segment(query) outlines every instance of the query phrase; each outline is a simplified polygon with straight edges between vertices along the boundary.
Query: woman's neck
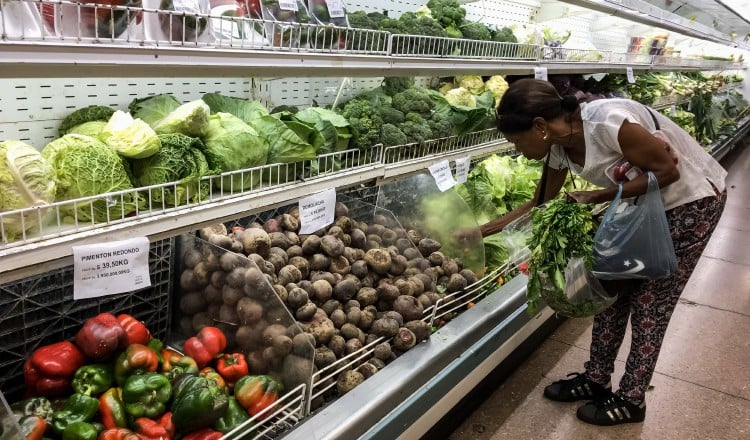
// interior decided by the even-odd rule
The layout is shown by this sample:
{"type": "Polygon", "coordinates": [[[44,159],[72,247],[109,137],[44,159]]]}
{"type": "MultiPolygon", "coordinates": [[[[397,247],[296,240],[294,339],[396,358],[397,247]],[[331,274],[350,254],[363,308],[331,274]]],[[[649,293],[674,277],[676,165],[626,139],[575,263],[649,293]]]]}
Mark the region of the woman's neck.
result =
{"type": "Polygon", "coordinates": [[[559,118],[550,126],[550,130],[553,135],[552,139],[554,143],[562,146],[569,159],[573,162],[581,166],[585,166],[585,139],[583,131],[583,124],[580,115],[580,111],[577,111],[568,118],[559,118]]]}

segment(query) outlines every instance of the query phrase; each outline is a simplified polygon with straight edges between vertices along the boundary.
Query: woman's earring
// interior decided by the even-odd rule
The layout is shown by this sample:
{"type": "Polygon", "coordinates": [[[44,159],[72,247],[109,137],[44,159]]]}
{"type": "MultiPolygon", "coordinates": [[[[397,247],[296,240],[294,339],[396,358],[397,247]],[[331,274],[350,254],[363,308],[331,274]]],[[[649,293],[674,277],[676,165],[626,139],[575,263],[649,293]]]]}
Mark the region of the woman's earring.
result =
{"type": "Polygon", "coordinates": [[[544,133],[544,135],[542,139],[546,141],[547,139],[548,141],[548,134],[546,133],[544,133]]]}

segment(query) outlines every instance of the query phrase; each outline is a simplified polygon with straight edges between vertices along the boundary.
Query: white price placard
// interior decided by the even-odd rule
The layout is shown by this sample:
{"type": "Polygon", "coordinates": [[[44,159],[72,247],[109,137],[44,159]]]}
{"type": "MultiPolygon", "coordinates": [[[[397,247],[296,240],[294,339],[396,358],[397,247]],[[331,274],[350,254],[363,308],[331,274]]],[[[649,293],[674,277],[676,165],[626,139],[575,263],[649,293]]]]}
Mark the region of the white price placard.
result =
{"type": "Polygon", "coordinates": [[[546,67],[535,67],[534,70],[534,78],[537,79],[546,81],[548,80],[548,76],[547,69],[546,67]]]}
{"type": "Polygon", "coordinates": [[[345,12],[343,2],[340,0],[325,0],[328,10],[330,18],[341,18],[345,17],[345,12]]]}
{"type": "Polygon", "coordinates": [[[633,83],[635,83],[635,79],[633,69],[632,67],[627,67],[626,69],[627,81],[632,84],[633,83]]]}
{"type": "Polygon", "coordinates": [[[434,178],[439,190],[443,192],[451,188],[457,184],[453,177],[449,163],[447,160],[445,160],[432,165],[433,166],[427,167],[434,178]]]}
{"type": "Polygon", "coordinates": [[[336,199],[336,193],[335,189],[329,189],[304,198],[299,201],[300,220],[301,224],[299,234],[310,234],[333,223],[334,219],[336,199]]]}
{"type": "Polygon", "coordinates": [[[295,11],[295,12],[299,10],[299,8],[298,4],[296,0],[279,0],[278,4],[280,9],[283,10],[291,11],[295,11]]]}
{"type": "Polygon", "coordinates": [[[467,181],[470,166],[470,162],[471,158],[469,156],[464,158],[455,159],[456,181],[458,184],[463,183],[467,181]]]}
{"type": "Polygon", "coordinates": [[[147,237],[139,237],[131,239],[90,245],[73,246],[74,270],[74,299],[94,298],[104,296],[127,292],[151,286],[148,261],[150,245],[147,237]]]}
{"type": "Polygon", "coordinates": [[[670,107],[669,114],[672,118],[673,117],[677,116],[676,107],[677,106],[673,105],[670,107]]]}

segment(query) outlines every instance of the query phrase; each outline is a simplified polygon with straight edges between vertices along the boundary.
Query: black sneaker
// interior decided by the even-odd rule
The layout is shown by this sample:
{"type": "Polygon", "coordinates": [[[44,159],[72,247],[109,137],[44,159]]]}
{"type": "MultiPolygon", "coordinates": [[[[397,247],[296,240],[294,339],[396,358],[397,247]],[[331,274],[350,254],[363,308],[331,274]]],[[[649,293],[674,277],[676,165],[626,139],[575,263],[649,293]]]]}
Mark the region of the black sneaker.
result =
{"type": "Polygon", "coordinates": [[[611,383],[604,386],[589,380],[581,373],[570,373],[567,377],[574,376],[572,379],[560,380],[548,385],[544,390],[544,396],[554,401],[565,402],[571,402],[579,400],[591,400],[607,398],[611,395],[611,383]]]}
{"type": "Polygon", "coordinates": [[[590,402],[577,409],[577,417],[584,422],[595,425],[604,426],[610,426],[625,423],[636,423],[644,421],[646,407],[645,402],[640,405],[636,405],[625,400],[618,395],[612,394],[609,398],[590,402]]]}

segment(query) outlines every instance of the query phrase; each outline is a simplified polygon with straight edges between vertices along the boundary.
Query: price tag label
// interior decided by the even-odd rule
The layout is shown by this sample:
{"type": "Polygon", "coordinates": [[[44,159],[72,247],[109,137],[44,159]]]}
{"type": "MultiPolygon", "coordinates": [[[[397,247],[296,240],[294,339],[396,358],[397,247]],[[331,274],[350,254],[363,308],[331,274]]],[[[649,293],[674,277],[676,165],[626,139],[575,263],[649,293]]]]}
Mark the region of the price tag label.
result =
{"type": "Polygon", "coordinates": [[[173,0],[172,5],[174,11],[179,12],[183,12],[195,14],[201,13],[201,8],[198,0],[173,0]]]}
{"type": "Polygon", "coordinates": [[[674,105],[673,105],[670,107],[669,114],[671,117],[675,117],[677,114],[676,110],[676,106],[674,105]]]}
{"type": "Polygon", "coordinates": [[[149,242],[146,236],[132,239],[91,245],[73,246],[74,270],[74,300],[93,298],[127,292],[151,286],[148,261],[149,253],[149,242]]]}
{"type": "Polygon", "coordinates": [[[301,227],[299,233],[302,234],[310,234],[333,223],[334,219],[336,199],[336,193],[335,189],[329,189],[304,198],[299,200],[299,206],[301,227]]]}
{"type": "Polygon", "coordinates": [[[470,165],[471,157],[467,157],[463,158],[455,159],[456,181],[458,184],[467,182],[470,165]]]}
{"type": "Polygon", "coordinates": [[[548,76],[547,69],[546,67],[535,67],[534,70],[534,78],[537,79],[546,81],[548,80],[548,76]]]}
{"type": "Polygon", "coordinates": [[[280,9],[282,10],[291,11],[295,11],[295,12],[299,10],[299,8],[298,4],[296,0],[279,0],[278,4],[280,9]]]}
{"type": "Polygon", "coordinates": [[[443,192],[451,188],[456,185],[456,181],[455,181],[451,172],[449,161],[445,160],[432,165],[428,168],[433,177],[434,178],[439,190],[443,192]]]}
{"type": "Polygon", "coordinates": [[[341,18],[345,17],[345,12],[343,2],[340,0],[325,0],[328,10],[330,18],[341,18]]]}
{"type": "Polygon", "coordinates": [[[633,83],[635,83],[635,79],[633,69],[632,67],[627,67],[626,69],[627,81],[632,84],[633,83]]]}

